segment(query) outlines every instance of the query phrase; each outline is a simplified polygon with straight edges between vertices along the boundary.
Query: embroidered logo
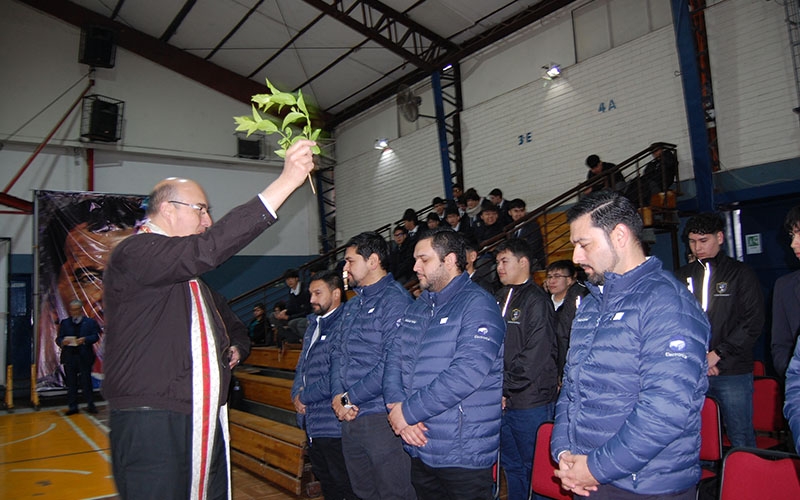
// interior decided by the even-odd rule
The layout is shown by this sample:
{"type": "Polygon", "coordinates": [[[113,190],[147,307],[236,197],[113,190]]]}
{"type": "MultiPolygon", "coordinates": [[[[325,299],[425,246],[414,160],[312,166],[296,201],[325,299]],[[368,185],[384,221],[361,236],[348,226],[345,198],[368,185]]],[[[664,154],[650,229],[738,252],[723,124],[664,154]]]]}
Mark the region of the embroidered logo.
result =
{"type": "Polygon", "coordinates": [[[688,356],[683,352],[687,346],[685,338],[681,336],[674,336],[669,340],[668,347],[668,351],[664,353],[666,357],[679,357],[683,359],[688,359],[688,356]]]}
{"type": "Polygon", "coordinates": [[[491,341],[491,339],[488,335],[488,328],[484,327],[480,327],[479,329],[478,327],[477,334],[473,338],[491,341]]]}
{"type": "Polygon", "coordinates": [[[728,292],[728,283],[726,282],[718,282],[716,285],[716,289],[717,293],[724,294],[728,292]]]}
{"type": "Polygon", "coordinates": [[[511,311],[510,321],[516,322],[520,320],[521,314],[521,310],[516,308],[511,311]]]}

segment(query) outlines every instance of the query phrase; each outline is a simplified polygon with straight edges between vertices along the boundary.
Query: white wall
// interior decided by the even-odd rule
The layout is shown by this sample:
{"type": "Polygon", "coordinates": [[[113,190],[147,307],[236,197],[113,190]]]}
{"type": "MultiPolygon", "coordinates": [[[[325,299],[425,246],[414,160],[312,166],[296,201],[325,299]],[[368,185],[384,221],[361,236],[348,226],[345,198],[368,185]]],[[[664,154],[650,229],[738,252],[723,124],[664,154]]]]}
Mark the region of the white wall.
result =
{"type": "MultiPolygon", "coordinates": [[[[90,92],[125,101],[123,140],[114,144],[87,144],[80,142],[80,108],[73,113],[51,142],[8,193],[29,201],[34,189],[85,191],[87,170],[84,147],[95,147],[95,191],[146,194],[158,180],[175,175],[196,179],[205,185],[218,217],[234,206],[253,196],[280,173],[280,163],[242,160],[234,157],[236,150],[233,115],[248,114],[250,107],[118,47],[115,68],[97,70],[95,88],[90,92]]],[[[0,185],[5,186],[19,170],[35,146],[39,144],[84,88],[87,81],[80,81],[88,67],[77,62],[80,36],[80,29],[13,1],[0,0],[0,80],[5,91],[0,94],[0,141],[5,145],[0,152],[0,185]],[[51,103],[50,107],[16,133],[21,126],[51,103]],[[63,98],[56,98],[79,81],[63,98]]],[[[305,186],[279,212],[280,223],[242,252],[249,255],[309,255],[317,252],[318,217],[315,198],[305,186]]],[[[32,217],[0,214],[0,236],[13,237],[13,253],[31,254],[32,217]]]]}
{"type": "Polygon", "coordinates": [[[723,170],[727,170],[800,156],[800,132],[797,115],[791,111],[798,104],[783,2],[766,2],[759,0],[736,0],[718,3],[706,10],[706,17],[717,120],[720,157],[723,170]]]}
{"type": "MultiPolygon", "coordinates": [[[[461,116],[465,187],[475,187],[482,196],[495,187],[503,189],[506,198],[521,197],[534,207],[586,179],[585,157],[593,153],[610,162],[620,162],[658,140],[678,144],[681,180],[694,178],[674,31],[672,24],[576,64],[570,11],[589,2],[576,2],[522,31],[461,62],[465,108],[461,116]],[[563,77],[545,86],[540,67],[553,61],[562,65],[563,77]],[[607,110],[612,99],[617,109],[607,110]],[[607,112],[598,112],[602,102],[607,112]]],[[[718,122],[719,146],[724,170],[738,169],[800,156],[800,128],[791,108],[796,106],[795,90],[782,4],[757,0],[727,0],[711,5],[706,13],[718,122]]],[[[390,199],[379,195],[380,206],[370,210],[339,202],[337,208],[337,223],[346,238],[354,228],[376,227],[386,222],[384,213],[391,213],[396,220],[407,206],[421,208],[442,191],[441,171],[435,127],[422,128],[406,136],[389,126],[396,115],[394,100],[388,100],[337,128],[337,151],[347,151],[337,159],[337,199],[357,199],[362,192],[384,192],[386,185],[398,186],[379,177],[360,178],[358,183],[339,182],[344,178],[356,178],[348,169],[364,169],[364,157],[379,131],[389,137],[396,157],[415,159],[404,163],[405,184],[412,186],[404,200],[388,207],[390,199]],[[431,179],[433,185],[416,179],[431,179]],[[423,144],[431,150],[419,151],[423,144]]],[[[666,16],[665,2],[650,2],[655,16],[666,16]]]]}

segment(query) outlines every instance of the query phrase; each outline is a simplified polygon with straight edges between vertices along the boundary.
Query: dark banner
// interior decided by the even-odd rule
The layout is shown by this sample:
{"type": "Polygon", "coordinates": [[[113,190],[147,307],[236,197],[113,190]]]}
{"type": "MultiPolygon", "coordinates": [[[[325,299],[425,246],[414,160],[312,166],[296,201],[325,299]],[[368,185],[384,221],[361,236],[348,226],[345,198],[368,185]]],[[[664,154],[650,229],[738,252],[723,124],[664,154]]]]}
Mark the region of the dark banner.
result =
{"type": "MultiPolygon", "coordinates": [[[[69,317],[68,308],[70,302],[76,299],[82,301],[84,315],[95,319],[102,329],[104,325],[102,296],[103,292],[103,272],[111,252],[120,241],[134,233],[144,217],[143,201],[146,196],[105,194],[86,192],[70,192],[36,191],[36,201],[39,275],[37,284],[39,308],[37,331],[38,338],[36,361],[38,369],[37,386],[39,390],[64,387],[64,382],[59,360],[60,348],[55,342],[61,320],[69,317]]],[[[91,374],[96,388],[101,384],[104,336],[101,331],[101,340],[94,345],[97,358],[91,374]]]]}

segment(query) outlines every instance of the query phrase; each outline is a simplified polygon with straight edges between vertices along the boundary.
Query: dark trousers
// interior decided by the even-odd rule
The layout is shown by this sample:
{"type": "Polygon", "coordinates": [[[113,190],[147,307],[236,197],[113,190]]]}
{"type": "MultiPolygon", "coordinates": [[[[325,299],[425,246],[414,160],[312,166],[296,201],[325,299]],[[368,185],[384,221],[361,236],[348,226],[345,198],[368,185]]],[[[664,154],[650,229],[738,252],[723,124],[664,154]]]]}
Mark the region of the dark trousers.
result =
{"type": "Polygon", "coordinates": [[[670,494],[656,495],[637,494],[609,485],[599,485],[597,492],[591,492],[589,497],[593,500],[696,500],[696,488],[693,487],[683,492],[670,494]]]}
{"type": "MultiPolygon", "coordinates": [[[[110,420],[110,440],[112,456],[112,468],[119,495],[123,500],[185,500],[190,496],[191,480],[191,461],[192,415],[157,409],[112,410],[110,420]]],[[[207,499],[227,500],[228,475],[222,430],[218,427],[212,454],[207,499]]]]}
{"type": "Polygon", "coordinates": [[[342,422],[342,447],[351,484],[356,495],[365,500],[414,500],[416,496],[410,480],[410,456],[403,450],[401,438],[393,434],[385,413],[360,416],[351,422],[342,422]]]}
{"type": "Polygon", "coordinates": [[[412,483],[417,494],[418,500],[489,500],[493,499],[492,490],[492,468],[480,469],[471,469],[454,467],[440,468],[430,467],[417,458],[413,458],[411,468],[412,483]]]}
{"type": "Polygon", "coordinates": [[[89,408],[94,407],[93,396],[93,386],[91,376],[91,371],[94,359],[83,359],[78,356],[72,356],[63,360],[65,376],[65,383],[67,387],[67,400],[69,409],[73,410],[77,410],[78,406],[78,388],[80,387],[89,408]]]}
{"type": "Polygon", "coordinates": [[[326,500],[359,500],[352,490],[346,467],[340,438],[309,438],[309,444],[308,453],[314,475],[321,485],[323,495],[326,500]]]}

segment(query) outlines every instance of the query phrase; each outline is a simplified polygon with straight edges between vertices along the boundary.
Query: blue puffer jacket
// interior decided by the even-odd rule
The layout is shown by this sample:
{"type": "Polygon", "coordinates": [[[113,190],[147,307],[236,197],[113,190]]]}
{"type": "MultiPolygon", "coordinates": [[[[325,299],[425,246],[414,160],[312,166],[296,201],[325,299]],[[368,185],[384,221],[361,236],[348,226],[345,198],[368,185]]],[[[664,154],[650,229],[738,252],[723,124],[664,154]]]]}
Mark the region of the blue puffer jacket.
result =
{"type": "Polygon", "coordinates": [[[358,295],[345,304],[343,313],[331,352],[331,389],[333,396],[346,391],[351,402],[359,408],[358,417],[376,413],[387,414],[382,392],[382,379],[384,368],[384,347],[391,344],[397,330],[396,325],[406,307],[414,301],[408,292],[389,274],[370,286],[355,288],[358,295]]]}
{"type": "Polygon", "coordinates": [[[427,444],[420,448],[404,445],[407,452],[432,467],[488,468],[496,461],[500,432],[505,324],[497,304],[490,294],[470,280],[468,274],[464,273],[451,281],[442,291],[435,293],[424,292],[403,316],[395,342],[387,353],[386,368],[384,375],[384,397],[387,402],[402,402],[403,415],[410,426],[422,421],[427,427],[427,444]]]}
{"type": "Polygon", "coordinates": [[[312,314],[308,316],[308,326],[304,335],[302,352],[297,365],[291,393],[292,400],[300,393],[300,400],[306,407],[306,415],[297,414],[298,426],[305,429],[310,438],[326,437],[333,438],[341,437],[341,424],[331,407],[332,395],[330,391],[330,347],[342,316],[344,307],[340,305],[325,318],[312,314]],[[311,346],[311,341],[319,321],[320,327],[320,336],[311,346]]]}
{"type": "Polygon", "coordinates": [[[795,348],[794,354],[790,361],[786,374],[786,382],[784,414],[789,423],[795,443],[795,449],[800,451],[800,342],[798,342],[795,348]]]}
{"type": "Polygon", "coordinates": [[[710,334],[710,326],[704,313],[686,287],[664,270],[658,258],[650,257],[646,262],[623,275],[606,273],[604,290],[588,283],[590,294],[583,301],[574,319],[562,390],[557,404],[555,425],[551,444],[554,459],[563,451],[588,455],[588,468],[600,484],[610,484],[630,492],[653,495],[681,492],[695,485],[699,480],[700,414],[708,384],[706,355],[710,334]]]}

